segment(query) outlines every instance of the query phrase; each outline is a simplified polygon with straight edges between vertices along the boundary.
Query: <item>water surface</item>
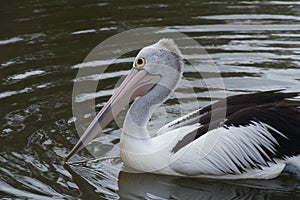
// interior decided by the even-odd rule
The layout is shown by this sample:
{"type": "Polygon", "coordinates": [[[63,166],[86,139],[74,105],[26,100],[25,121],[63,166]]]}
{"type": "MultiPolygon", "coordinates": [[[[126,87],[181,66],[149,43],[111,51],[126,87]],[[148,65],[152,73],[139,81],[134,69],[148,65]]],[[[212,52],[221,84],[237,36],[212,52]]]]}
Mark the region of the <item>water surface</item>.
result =
{"type": "MultiPolygon", "coordinates": [[[[112,1],[85,1],[81,0],[71,1],[22,1],[13,0],[2,2],[0,9],[1,30],[0,35],[0,192],[0,198],[47,199],[75,199],[79,198],[88,199],[171,199],[272,199],[300,197],[300,181],[285,174],[273,180],[241,180],[237,181],[223,180],[193,179],[145,174],[136,174],[121,172],[122,162],[119,157],[110,157],[117,154],[120,131],[116,123],[112,123],[105,130],[105,135],[93,142],[90,148],[98,154],[110,158],[104,159],[94,159],[85,149],[73,159],[80,161],[64,168],[61,158],[69,151],[78,140],[78,136],[74,123],[75,119],[72,114],[72,90],[74,82],[79,81],[99,82],[96,94],[96,110],[100,109],[112,93],[116,82],[127,73],[136,52],[132,52],[115,61],[103,76],[82,77],[85,80],[76,80],[77,70],[83,67],[82,62],[89,52],[97,45],[109,37],[126,30],[143,27],[163,27],[184,33],[196,40],[206,49],[220,71],[224,81],[227,95],[277,89],[300,90],[300,3],[295,1],[154,1],[149,3],[137,1],[124,2],[112,1]]],[[[184,76],[194,88],[199,105],[204,106],[219,98],[219,88],[208,88],[215,92],[209,93],[203,81],[187,62],[184,76]]],[[[184,102],[187,111],[192,111],[195,99],[188,93],[183,82],[163,107],[168,114],[168,121],[179,117],[181,113],[179,102],[184,102]]],[[[156,128],[161,126],[160,115],[156,113],[149,126],[156,128]]],[[[93,98],[79,96],[78,104],[93,101],[93,98]]],[[[198,55],[185,54],[185,58],[193,60],[199,59],[198,55]]],[[[92,113],[83,113],[87,121],[92,121],[92,113]]],[[[82,129],[89,125],[86,121],[82,129]]]]}

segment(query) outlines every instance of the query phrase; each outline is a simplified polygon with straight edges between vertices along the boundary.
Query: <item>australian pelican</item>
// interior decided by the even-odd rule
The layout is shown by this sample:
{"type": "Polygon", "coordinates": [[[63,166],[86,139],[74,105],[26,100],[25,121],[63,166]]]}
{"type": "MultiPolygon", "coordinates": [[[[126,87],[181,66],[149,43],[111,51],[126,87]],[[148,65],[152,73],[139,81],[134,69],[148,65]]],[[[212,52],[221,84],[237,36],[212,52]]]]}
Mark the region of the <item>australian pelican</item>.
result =
{"type": "Polygon", "coordinates": [[[288,172],[300,177],[300,104],[299,93],[295,92],[270,91],[230,96],[211,105],[197,110],[170,123],[161,128],[156,137],[151,137],[146,127],[154,109],[161,105],[175,88],[181,77],[183,70],[182,54],[172,39],[162,39],[156,43],[144,48],[138,53],[130,73],[92,122],[70,153],[64,158],[65,162],[96,137],[103,128],[129,103],[133,102],[126,115],[123,127],[120,143],[121,156],[125,165],[138,171],[181,176],[236,179],[241,178],[260,178],[267,179],[276,177],[283,172],[288,172]],[[218,117],[218,111],[225,112],[224,117],[218,117]]]}

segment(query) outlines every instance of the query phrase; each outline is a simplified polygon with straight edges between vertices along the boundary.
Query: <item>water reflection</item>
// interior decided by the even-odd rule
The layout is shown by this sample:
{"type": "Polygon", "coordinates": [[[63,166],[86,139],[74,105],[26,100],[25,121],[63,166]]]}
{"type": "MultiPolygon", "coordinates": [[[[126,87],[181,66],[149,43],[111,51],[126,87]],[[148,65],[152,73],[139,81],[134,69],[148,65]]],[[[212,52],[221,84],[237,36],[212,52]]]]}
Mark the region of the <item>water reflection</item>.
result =
{"type": "Polygon", "coordinates": [[[65,164],[64,167],[72,176],[72,179],[77,186],[78,186],[80,193],[79,197],[83,199],[90,199],[101,200],[105,198],[100,196],[102,195],[98,193],[96,191],[97,188],[88,182],[88,181],[78,174],[79,172],[76,173],[76,172],[72,170],[72,169],[69,165],[65,164]]]}
{"type": "Polygon", "coordinates": [[[104,198],[109,199],[169,199],[279,199],[285,197],[293,197],[300,194],[300,187],[297,179],[288,175],[283,175],[279,178],[271,180],[221,180],[203,179],[187,178],[172,176],[160,175],[144,173],[133,173],[122,171],[119,165],[113,169],[108,169],[106,163],[111,162],[103,159],[91,161],[78,163],[74,165],[65,165],[65,169],[67,169],[72,176],[72,180],[76,183],[81,193],[80,197],[84,199],[100,199],[104,198]],[[108,179],[113,170],[117,178],[108,179]],[[111,184],[117,184],[118,188],[113,187],[111,184]],[[111,191],[116,192],[112,195],[111,191]]]}

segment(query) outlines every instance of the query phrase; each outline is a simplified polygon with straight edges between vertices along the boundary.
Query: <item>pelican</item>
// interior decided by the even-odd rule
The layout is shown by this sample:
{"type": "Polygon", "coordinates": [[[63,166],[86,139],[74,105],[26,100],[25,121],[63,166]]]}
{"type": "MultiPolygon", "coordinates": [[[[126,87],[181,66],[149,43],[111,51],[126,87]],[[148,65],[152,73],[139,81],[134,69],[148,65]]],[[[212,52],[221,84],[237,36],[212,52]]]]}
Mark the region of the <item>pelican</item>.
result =
{"type": "Polygon", "coordinates": [[[71,157],[82,149],[102,131],[127,104],[132,103],[126,115],[123,126],[120,142],[120,154],[125,166],[141,172],[146,172],[179,176],[233,179],[242,179],[246,178],[269,179],[276,177],[285,171],[300,178],[300,105],[299,92],[284,92],[280,90],[261,92],[231,96],[216,102],[209,106],[201,108],[163,126],[153,138],[147,130],[148,122],[154,110],[164,102],[175,89],[182,75],[183,69],[183,57],[178,47],[172,39],[163,38],[156,43],[142,49],[136,57],[132,68],[129,74],[91,123],[69,154],[64,157],[65,163],[71,157]],[[225,117],[211,121],[211,116],[223,108],[226,101],[225,117]]]}

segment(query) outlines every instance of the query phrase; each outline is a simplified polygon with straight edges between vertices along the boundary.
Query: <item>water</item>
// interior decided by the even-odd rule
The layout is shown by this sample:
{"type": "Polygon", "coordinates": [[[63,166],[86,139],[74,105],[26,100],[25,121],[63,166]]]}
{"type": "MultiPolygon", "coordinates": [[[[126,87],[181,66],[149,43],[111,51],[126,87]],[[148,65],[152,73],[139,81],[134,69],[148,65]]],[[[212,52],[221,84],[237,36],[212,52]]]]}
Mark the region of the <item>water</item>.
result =
{"type": "MultiPolygon", "coordinates": [[[[13,0],[1,2],[0,13],[1,26],[0,37],[0,185],[0,198],[42,199],[76,199],[80,197],[84,199],[118,199],[221,199],[272,199],[300,197],[300,181],[285,174],[273,180],[247,180],[231,181],[181,178],[148,174],[135,174],[120,172],[122,165],[120,158],[94,159],[85,149],[74,159],[81,161],[64,167],[61,159],[72,147],[78,139],[72,112],[72,90],[80,64],[91,50],[99,43],[111,36],[129,29],[143,27],[163,27],[182,32],[196,40],[206,49],[220,70],[225,84],[227,95],[231,95],[256,91],[279,89],[300,90],[300,3],[295,1],[186,1],[141,3],[140,1],[118,2],[82,1],[19,1],[13,0]]],[[[98,86],[96,110],[100,109],[111,94],[117,81],[130,67],[135,52],[118,59],[108,71],[98,86]]],[[[115,155],[118,149],[113,147],[118,141],[120,132],[116,123],[112,123],[105,131],[106,135],[96,140],[91,146],[98,155],[115,155]]],[[[217,88],[210,95],[197,74],[187,64],[184,75],[195,89],[200,106],[206,105],[220,97],[217,88]]],[[[180,116],[180,106],[174,96],[163,105],[168,113],[168,121],[180,116]]],[[[179,100],[184,100],[187,110],[193,110],[191,99],[185,92],[184,83],[175,93],[179,100]]],[[[162,126],[158,113],[151,122],[152,127],[162,126]]],[[[85,113],[86,121],[92,120],[92,113],[85,113]]],[[[197,59],[197,55],[184,55],[190,59],[197,59]]],[[[90,81],[100,81],[95,75],[90,81]]],[[[83,103],[92,99],[82,99],[83,103]]]]}

